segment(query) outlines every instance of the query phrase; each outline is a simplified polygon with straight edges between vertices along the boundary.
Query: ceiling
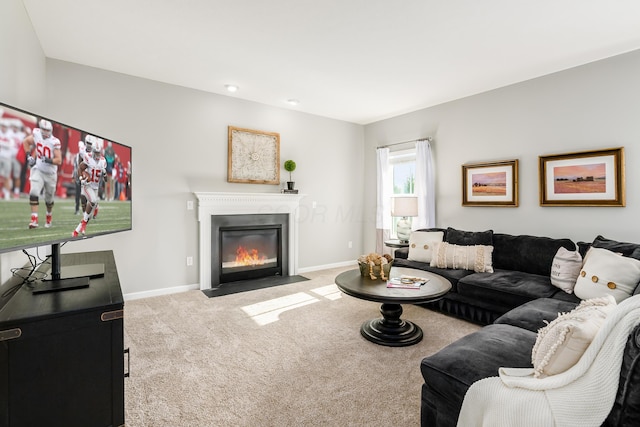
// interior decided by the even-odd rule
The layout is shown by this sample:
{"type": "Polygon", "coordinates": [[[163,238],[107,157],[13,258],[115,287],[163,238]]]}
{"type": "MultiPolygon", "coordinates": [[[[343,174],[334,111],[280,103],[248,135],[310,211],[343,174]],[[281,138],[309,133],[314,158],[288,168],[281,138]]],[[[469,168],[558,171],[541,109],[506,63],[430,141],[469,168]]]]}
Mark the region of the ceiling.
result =
{"type": "Polygon", "coordinates": [[[22,0],[46,57],[158,81],[360,124],[365,124],[523,81],[640,48],[640,1],[630,0],[225,0],[22,0]],[[226,91],[225,84],[238,85],[240,89],[233,94],[226,91]],[[287,103],[287,99],[299,99],[297,107],[287,103]]]}

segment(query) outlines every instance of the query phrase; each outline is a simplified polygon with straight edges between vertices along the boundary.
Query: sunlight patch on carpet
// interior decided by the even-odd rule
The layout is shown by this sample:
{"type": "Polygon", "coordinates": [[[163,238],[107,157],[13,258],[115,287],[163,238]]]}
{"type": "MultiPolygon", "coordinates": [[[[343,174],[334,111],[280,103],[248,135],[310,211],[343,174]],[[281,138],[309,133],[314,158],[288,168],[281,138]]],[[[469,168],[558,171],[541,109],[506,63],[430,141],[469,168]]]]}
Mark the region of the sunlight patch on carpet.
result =
{"type": "Polygon", "coordinates": [[[278,321],[280,314],[286,311],[305,306],[320,301],[320,300],[304,292],[294,294],[242,307],[242,310],[254,320],[257,324],[261,326],[278,321]]]}
{"type": "Polygon", "coordinates": [[[342,293],[335,284],[325,286],[313,289],[310,291],[325,298],[331,300],[336,300],[342,297],[342,293]]]}

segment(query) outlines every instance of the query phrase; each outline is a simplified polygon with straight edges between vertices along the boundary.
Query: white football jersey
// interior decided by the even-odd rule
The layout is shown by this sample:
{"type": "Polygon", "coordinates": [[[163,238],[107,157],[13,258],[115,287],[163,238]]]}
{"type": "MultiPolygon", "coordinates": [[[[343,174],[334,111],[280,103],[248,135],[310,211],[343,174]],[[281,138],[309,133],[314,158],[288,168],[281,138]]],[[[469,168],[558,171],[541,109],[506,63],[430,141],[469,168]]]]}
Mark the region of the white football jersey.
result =
{"type": "Polygon", "coordinates": [[[85,159],[82,161],[88,166],[85,170],[90,176],[89,180],[89,184],[91,188],[98,189],[99,187],[100,180],[105,172],[106,168],[106,161],[102,155],[98,161],[93,156],[85,156],[85,159]]]}
{"type": "Polygon", "coordinates": [[[37,159],[35,167],[42,172],[48,174],[53,174],[57,173],[57,165],[45,162],[44,158],[49,158],[53,159],[55,150],[61,150],[61,145],[60,140],[52,135],[48,138],[44,139],[40,128],[35,128],[33,131],[33,137],[36,147],[37,159]]]}

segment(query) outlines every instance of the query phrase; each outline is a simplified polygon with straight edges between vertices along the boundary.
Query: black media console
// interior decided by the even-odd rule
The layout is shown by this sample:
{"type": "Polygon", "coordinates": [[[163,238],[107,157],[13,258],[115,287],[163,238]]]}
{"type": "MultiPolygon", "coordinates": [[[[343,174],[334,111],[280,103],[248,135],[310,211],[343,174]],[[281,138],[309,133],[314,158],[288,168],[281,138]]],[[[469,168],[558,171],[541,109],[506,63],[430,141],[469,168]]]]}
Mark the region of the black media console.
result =
{"type": "MultiPolygon", "coordinates": [[[[125,369],[123,322],[124,303],[113,253],[109,251],[96,252],[61,255],[62,266],[104,264],[104,276],[90,278],[87,286],[57,291],[33,292],[40,283],[24,284],[9,298],[0,299],[0,427],[69,426],[124,426],[124,385],[125,369]]],[[[2,286],[4,293],[14,285],[20,285],[22,279],[14,277],[2,286]]],[[[40,266],[43,277],[50,266],[40,266]]]]}

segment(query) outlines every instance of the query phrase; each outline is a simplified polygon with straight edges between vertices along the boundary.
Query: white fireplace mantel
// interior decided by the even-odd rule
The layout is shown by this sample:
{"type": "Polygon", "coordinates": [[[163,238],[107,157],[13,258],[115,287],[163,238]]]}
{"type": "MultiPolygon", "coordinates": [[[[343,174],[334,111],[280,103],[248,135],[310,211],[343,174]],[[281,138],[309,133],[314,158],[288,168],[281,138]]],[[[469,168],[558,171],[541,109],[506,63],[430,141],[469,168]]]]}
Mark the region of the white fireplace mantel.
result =
{"type": "Polygon", "coordinates": [[[263,214],[276,213],[289,214],[289,241],[288,268],[290,276],[298,273],[298,218],[300,201],[304,195],[300,194],[266,193],[199,192],[194,192],[198,202],[199,240],[200,244],[199,257],[200,279],[200,290],[211,289],[211,215],[257,214],[263,214]]]}

